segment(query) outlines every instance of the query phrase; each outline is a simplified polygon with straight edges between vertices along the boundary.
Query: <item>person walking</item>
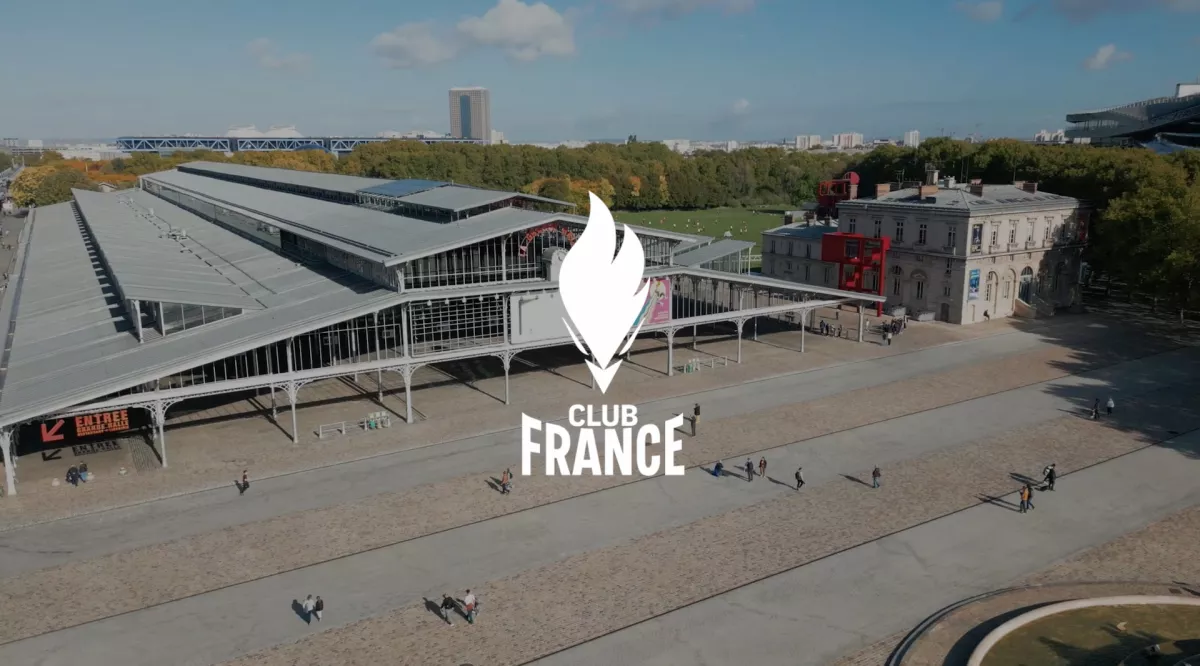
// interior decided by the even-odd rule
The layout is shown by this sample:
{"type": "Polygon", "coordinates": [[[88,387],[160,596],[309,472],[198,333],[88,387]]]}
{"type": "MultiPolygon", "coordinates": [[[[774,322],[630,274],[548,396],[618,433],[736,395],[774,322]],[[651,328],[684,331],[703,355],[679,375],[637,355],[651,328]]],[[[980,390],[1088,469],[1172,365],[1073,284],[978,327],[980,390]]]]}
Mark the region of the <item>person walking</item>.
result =
{"type": "Polygon", "coordinates": [[[767,466],[767,462],[764,457],[760,457],[760,460],[758,466],[759,477],[765,477],[766,473],[767,466]]]}
{"type": "Polygon", "coordinates": [[[511,478],[509,469],[507,469],[501,474],[500,489],[501,494],[508,494],[511,486],[511,478]]]}
{"type": "Polygon", "coordinates": [[[1051,463],[1044,468],[1044,476],[1043,480],[1048,491],[1054,491],[1056,478],[1057,478],[1056,465],[1055,463],[1051,463]]]}
{"type": "Polygon", "coordinates": [[[1106,415],[1112,415],[1113,411],[1115,407],[1115,403],[1111,395],[1106,402],[1106,415]]]}
{"type": "Polygon", "coordinates": [[[692,436],[695,437],[697,433],[698,423],[700,419],[700,407],[699,403],[695,403],[693,409],[692,428],[692,436]]]}
{"type": "Polygon", "coordinates": [[[884,335],[885,342],[887,346],[891,346],[893,333],[891,330],[887,330],[884,335]]]}
{"type": "Polygon", "coordinates": [[[990,321],[991,316],[990,315],[989,311],[985,309],[984,313],[983,314],[985,321],[990,321]]]}
{"type": "Polygon", "coordinates": [[[800,490],[805,483],[802,472],[802,467],[798,467],[795,473],[796,486],[796,490],[800,490]]]}
{"type": "Polygon", "coordinates": [[[306,597],[306,598],[302,604],[302,608],[304,613],[304,619],[307,623],[311,623],[312,614],[315,608],[315,602],[311,594],[306,597]]]}
{"type": "Polygon", "coordinates": [[[878,489],[881,484],[880,480],[881,476],[881,469],[877,466],[872,470],[872,488],[878,489]]]}
{"type": "Polygon", "coordinates": [[[313,615],[318,622],[322,620],[322,614],[324,610],[324,604],[323,600],[319,595],[315,599],[313,609],[313,615]]]}
{"type": "Polygon", "coordinates": [[[1022,486],[1019,491],[1019,512],[1023,514],[1027,512],[1028,504],[1030,496],[1028,490],[1028,486],[1022,486]]]}
{"type": "Polygon", "coordinates": [[[453,623],[449,614],[458,607],[455,600],[448,595],[443,594],[443,599],[440,608],[441,615],[442,617],[448,625],[453,626],[453,623]]]}
{"type": "Polygon", "coordinates": [[[248,471],[244,469],[240,483],[235,483],[239,490],[239,495],[243,495],[247,491],[249,486],[248,475],[248,471]]]}
{"type": "Polygon", "coordinates": [[[1091,419],[1095,421],[1098,417],[1100,405],[1100,399],[1096,398],[1093,405],[1091,412],[1091,419]]]}
{"type": "Polygon", "coordinates": [[[723,462],[718,461],[714,464],[712,474],[716,477],[722,477],[724,468],[723,462]]]}
{"type": "Polygon", "coordinates": [[[1035,508],[1032,499],[1034,490],[1031,484],[1026,483],[1025,486],[1026,506],[1029,511],[1035,508]]]}
{"type": "Polygon", "coordinates": [[[754,474],[754,466],[750,458],[747,459],[744,465],[744,468],[747,474],[747,481],[752,481],[754,474]]]}
{"type": "Polygon", "coordinates": [[[478,601],[468,588],[463,599],[463,606],[468,624],[473,624],[477,613],[477,609],[478,601]]]}

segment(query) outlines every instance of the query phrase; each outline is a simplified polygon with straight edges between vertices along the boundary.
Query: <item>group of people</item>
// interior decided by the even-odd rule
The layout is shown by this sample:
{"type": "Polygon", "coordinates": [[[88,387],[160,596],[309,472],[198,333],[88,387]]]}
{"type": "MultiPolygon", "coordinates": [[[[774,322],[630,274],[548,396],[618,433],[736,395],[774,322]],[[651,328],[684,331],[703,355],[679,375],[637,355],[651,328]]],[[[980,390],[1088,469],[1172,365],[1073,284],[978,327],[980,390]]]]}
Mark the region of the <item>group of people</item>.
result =
{"type": "Polygon", "coordinates": [[[889,322],[880,323],[885,345],[890,346],[892,342],[893,336],[898,335],[906,329],[907,325],[907,317],[894,318],[889,322]]]}
{"type": "MultiPolygon", "coordinates": [[[[1032,483],[1026,482],[1019,491],[1019,512],[1024,513],[1035,508],[1032,501],[1034,490],[1032,483]]],[[[1050,463],[1043,470],[1042,490],[1054,491],[1057,477],[1056,463],[1050,463]]]]}
{"type": "MultiPolygon", "coordinates": [[[[747,482],[753,481],[757,471],[757,476],[766,477],[767,463],[764,455],[758,462],[757,469],[749,456],[742,467],[746,474],[747,482]]],[[[800,490],[805,484],[802,465],[794,472],[795,490],[800,490]]],[[[714,477],[723,477],[725,467],[723,462],[718,460],[714,464],[711,472],[714,477]]],[[[877,465],[872,472],[872,488],[880,488],[881,469],[877,465]]]]}
{"type": "Polygon", "coordinates": [[[90,474],[86,463],[81,463],[77,466],[73,465],[69,467],[66,473],[66,482],[76,487],[82,482],[86,482],[90,479],[90,474]]]}
{"type": "Polygon", "coordinates": [[[469,623],[473,624],[478,613],[479,609],[479,603],[475,595],[468,589],[465,593],[464,597],[461,601],[461,608],[460,602],[449,595],[443,594],[443,599],[440,606],[441,616],[446,623],[453,626],[450,614],[452,611],[457,612],[464,616],[469,623]]]}
{"type": "Polygon", "coordinates": [[[832,336],[841,337],[842,333],[842,325],[840,324],[835,326],[823,320],[819,322],[818,331],[822,336],[832,336]]]}
{"type": "MultiPolygon", "coordinates": [[[[1101,405],[1100,399],[1096,398],[1091,409],[1091,420],[1095,420],[1098,419],[1101,405]]],[[[1115,404],[1114,399],[1110,396],[1105,404],[1106,415],[1112,415],[1115,408],[1115,404]]]]}
{"type": "Polygon", "coordinates": [[[324,608],[324,601],[319,595],[314,599],[313,595],[309,594],[301,605],[303,613],[303,618],[306,622],[310,622],[314,617],[318,622],[321,621],[324,608]]]}

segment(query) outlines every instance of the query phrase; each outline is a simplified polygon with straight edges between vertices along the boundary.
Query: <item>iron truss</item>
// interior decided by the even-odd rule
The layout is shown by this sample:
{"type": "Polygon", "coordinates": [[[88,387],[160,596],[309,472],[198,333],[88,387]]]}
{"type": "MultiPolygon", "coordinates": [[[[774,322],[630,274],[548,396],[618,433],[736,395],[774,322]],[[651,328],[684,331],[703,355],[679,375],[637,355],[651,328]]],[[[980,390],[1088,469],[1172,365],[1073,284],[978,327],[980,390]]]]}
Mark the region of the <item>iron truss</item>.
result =
{"type": "Polygon", "coordinates": [[[287,138],[261,137],[248,138],[228,137],[122,137],[117,139],[117,145],[126,152],[157,152],[183,150],[210,150],[219,152],[290,151],[320,149],[336,153],[348,153],[363,144],[400,140],[420,141],[427,144],[446,143],[483,144],[483,140],[444,138],[425,138],[397,139],[377,137],[309,137],[287,138]]]}

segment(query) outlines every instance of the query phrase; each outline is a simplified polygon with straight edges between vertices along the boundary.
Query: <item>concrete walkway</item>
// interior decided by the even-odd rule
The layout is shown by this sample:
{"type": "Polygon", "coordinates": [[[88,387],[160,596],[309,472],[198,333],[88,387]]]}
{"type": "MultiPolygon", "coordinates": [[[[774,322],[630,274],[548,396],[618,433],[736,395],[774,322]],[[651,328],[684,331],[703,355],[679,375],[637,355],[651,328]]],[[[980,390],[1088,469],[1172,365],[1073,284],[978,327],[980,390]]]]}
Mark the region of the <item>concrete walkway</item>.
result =
{"type": "MultiPolygon", "coordinates": [[[[34,570],[190,536],[287,514],[353,502],[375,494],[409,489],[473,473],[497,473],[507,466],[519,466],[519,428],[278,477],[252,480],[251,490],[242,497],[230,486],[87,515],[0,532],[0,579],[34,570]]],[[[1049,347],[1037,334],[1013,333],[888,357],[781,376],[680,398],[666,399],[640,405],[643,419],[689,411],[694,402],[701,402],[705,419],[712,420],[751,413],[782,405],[805,402],[862,388],[906,379],[1049,347]]],[[[519,424],[519,414],[513,414],[513,425],[519,424]]],[[[560,415],[541,415],[555,421],[560,415]]]]}
{"type": "MultiPolygon", "coordinates": [[[[167,652],[179,663],[206,664],[302,637],[311,631],[289,609],[292,599],[308,593],[321,594],[331,603],[330,622],[342,623],[376,615],[438,593],[514,574],[584,551],[590,551],[792,492],[772,483],[747,484],[728,477],[720,482],[695,470],[683,478],[654,479],[393,546],[336,560],[22,641],[0,647],[0,663],[65,664],[85,659],[91,664],[157,664],[167,652]]],[[[1184,350],[1120,365],[1083,377],[1069,377],[788,446],[767,453],[777,473],[803,461],[814,486],[874,463],[924,455],[996,432],[1063,417],[1063,412],[1077,412],[1080,398],[1091,394],[1100,383],[1138,387],[1130,392],[1150,391],[1192,379],[1200,359],[1198,350],[1184,350]]]]}
{"type": "Polygon", "coordinates": [[[1005,586],[1019,577],[1200,502],[1200,487],[1193,482],[1200,471],[1200,435],[1190,434],[1175,444],[1192,452],[1189,456],[1168,448],[1154,447],[1064,477],[1056,493],[1039,493],[1036,510],[1025,515],[984,504],[713,598],[535,662],[540,666],[597,666],[622,663],[662,666],[681,664],[779,663],[820,666],[889,634],[910,628],[935,611],[961,599],[1005,586]]]}

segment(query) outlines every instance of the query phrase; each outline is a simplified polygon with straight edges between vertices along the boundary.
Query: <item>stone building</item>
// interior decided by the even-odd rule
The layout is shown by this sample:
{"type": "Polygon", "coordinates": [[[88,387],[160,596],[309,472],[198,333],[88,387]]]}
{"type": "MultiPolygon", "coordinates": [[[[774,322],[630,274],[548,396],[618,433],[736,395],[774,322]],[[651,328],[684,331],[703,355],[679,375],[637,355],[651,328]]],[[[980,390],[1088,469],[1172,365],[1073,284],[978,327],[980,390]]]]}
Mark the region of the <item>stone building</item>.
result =
{"type": "MultiPolygon", "coordinates": [[[[763,233],[763,275],[832,288],[838,286],[838,264],[821,261],[821,237],[834,231],[872,238],[891,237],[883,284],[889,310],[902,306],[911,317],[928,317],[959,324],[977,323],[988,317],[1047,316],[1078,301],[1082,259],[1090,211],[1085,201],[1040,191],[1036,183],[1022,181],[1004,185],[956,184],[950,179],[938,181],[936,171],[929,170],[924,185],[894,189],[888,184],[878,185],[875,197],[839,202],[837,224],[790,224],[763,233]]],[[[880,276],[867,273],[863,288],[877,289],[880,276]]]]}

